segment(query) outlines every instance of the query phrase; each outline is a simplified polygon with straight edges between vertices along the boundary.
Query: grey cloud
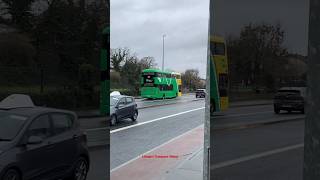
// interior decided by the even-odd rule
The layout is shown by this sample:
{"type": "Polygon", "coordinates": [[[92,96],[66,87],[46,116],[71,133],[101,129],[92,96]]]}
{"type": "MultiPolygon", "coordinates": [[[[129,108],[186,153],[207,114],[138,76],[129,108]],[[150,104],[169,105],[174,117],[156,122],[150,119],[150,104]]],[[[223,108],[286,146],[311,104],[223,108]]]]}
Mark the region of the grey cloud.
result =
{"type": "Polygon", "coordinates": [[[160,68],[162,64],[162,35],[166,33],[165,44],[165,67],[182,72],[186,69],[191,68],[199,69],[201,76],[205,78],[206,70],[206,53],[208,22],[208,7],[209,1],[185,0],[178,0],[174,1],[166,0],[159,1],[139,0],[115,0],[111,2],[111,48],[124,47],[129,47],[132,51],[136,52],[139,57],[146,56],[154,56],[160,68]]]}
{"type": "MultiPolygon", "coordinates": [[[[161,67],[162,57],[162,35],[166,33],[165,46],[165,53],[166,67],[172,69],[182,72],[186,69],[191,68],[199,69],[202,77],[205,77],[206,71],[207,45],[209,4],[209,0],[163,0],[159,1],[145,0],[111,0],[111,48],[124,47],[128,47],[140,57],[147,56],[154,56],[159,67],[161,67]]],[[[305,54],[307,46],[308,4],[305,0],[215,0],[215,31],[220,34],[225,35],[233,34],[237,35],[242,27],[250,22],[264,22],[275,23],[280,22],[286,31],[286,40],[285,45],[293,52],[305,54]]]]}

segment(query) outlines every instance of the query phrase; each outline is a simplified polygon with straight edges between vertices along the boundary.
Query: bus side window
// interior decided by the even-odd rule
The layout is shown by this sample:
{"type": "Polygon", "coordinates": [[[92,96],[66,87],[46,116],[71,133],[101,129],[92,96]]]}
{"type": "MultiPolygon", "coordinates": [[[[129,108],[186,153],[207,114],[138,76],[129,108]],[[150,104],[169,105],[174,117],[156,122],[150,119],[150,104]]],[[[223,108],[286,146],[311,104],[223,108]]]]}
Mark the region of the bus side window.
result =
{"type": "Polygon", "coordinates": [[[227,74],[221,74],[223,73],[219,74],[219,83],[218,81],[219,87],[219,93],[221,97],[225,97],[229,94],[227,93],[228,87],[228,78],[227,74]]]}
{"type": "Polygon", "coordinates": [[[173,84],[171,84],[169,90],[172,91],[173,89],[173,84]]]}

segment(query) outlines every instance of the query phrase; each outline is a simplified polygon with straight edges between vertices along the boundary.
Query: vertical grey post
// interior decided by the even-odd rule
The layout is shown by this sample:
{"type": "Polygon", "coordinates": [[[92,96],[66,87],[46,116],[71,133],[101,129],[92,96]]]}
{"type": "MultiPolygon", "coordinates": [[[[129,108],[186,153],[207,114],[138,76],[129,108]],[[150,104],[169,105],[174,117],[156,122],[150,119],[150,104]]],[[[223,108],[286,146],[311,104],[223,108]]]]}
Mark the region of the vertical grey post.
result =
{"type": "Polygon", "coordinates": [[[205,113],[204,134],[204,146],[203,167],[203,180],[210,180],[210,161],[212,154],[210,154],[211,149],[210,148],[211,135],[210,134],[210,83],[210,66],[211,60],[210,41],[210,37],[214,34],[213,25],[213,0],[210,0],[209,5],[209,14],[208,31],[207,60],[207,64],[206,93],[207,91],[205,102],[205,113]]]}
{"type": "Polygon", "coordinates": [[[163,38],[163,46],[162,59],[162,71],[164,71],[164,41],[166,36],[164,33],[163,38]]]}
{"type": "Polygon", "coordinates": [[[304,158],[303,175],[305,180],[313,180],[320,179],[320,0],[310,0],[309,29],[309,36],[308,59],[308,90],[306,115],[305,130],[305,137],[304,158]]]}

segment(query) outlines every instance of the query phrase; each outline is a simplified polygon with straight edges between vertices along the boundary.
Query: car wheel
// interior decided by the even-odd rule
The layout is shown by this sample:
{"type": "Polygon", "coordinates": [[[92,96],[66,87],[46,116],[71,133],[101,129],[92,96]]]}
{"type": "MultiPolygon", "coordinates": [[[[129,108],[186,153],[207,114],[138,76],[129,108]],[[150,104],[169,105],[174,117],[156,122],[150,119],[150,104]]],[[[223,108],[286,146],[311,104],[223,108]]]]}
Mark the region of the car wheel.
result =
{"type": "Polygon", "coordinates": [[[86,180],[89,168],[88,162],[85,158],[81,157],[80,157],[77,162],[72,174],[71,178],[68,179],[72,180],[86,180]]]}
{"type": "Polygon", "coordinates": [[[131,121],[136,121],[138,117],[138,111],[135,111],[135,112],[131,119],[133,120],[131,121]]]}
{"type": "Polygon", "coordinates": [[[196,97],[197,98],[198,98],[197,94],[196,97]]]}
{"type": "Polygon", "coordinates": [[[110,121],[110,125],[112,126],[116,125],[117,119],[116,115],[112,115],[110,121]]]}
{"type": "Polygon", "coordinates": [[[281,113],[280,112],[280,109],[274,108],[274,112],[277,114],[281,113]]]}
{"type": "Polygon", "coordinates": [[[17,170],[13,169],[9,169],[4,175],[1,180],[21,180],[21,178],[20,174],[17,170]]]}

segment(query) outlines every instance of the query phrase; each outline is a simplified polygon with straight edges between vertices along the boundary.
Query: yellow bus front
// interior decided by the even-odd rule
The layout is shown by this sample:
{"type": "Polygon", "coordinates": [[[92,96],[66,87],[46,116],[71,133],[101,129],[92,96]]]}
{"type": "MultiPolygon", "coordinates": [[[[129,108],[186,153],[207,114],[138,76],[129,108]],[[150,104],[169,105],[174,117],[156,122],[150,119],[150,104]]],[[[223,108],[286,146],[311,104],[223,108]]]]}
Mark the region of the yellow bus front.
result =
{"type": "Polygon", "coordinates": [[[211,47],[213,47],[214,48],[210,51],[215,51],[213,52],[214,56],[210,58],[213,60],[213,64],[215,65],[216,75],[220,100],[220,110],[224,110],[228,108],[229,106],[229,102],[228,91],[229,85],[228,78],[229,80],[228,69],[227,51],[226,44],[224,38],[216,36],[210,38],[211,47]]]}

